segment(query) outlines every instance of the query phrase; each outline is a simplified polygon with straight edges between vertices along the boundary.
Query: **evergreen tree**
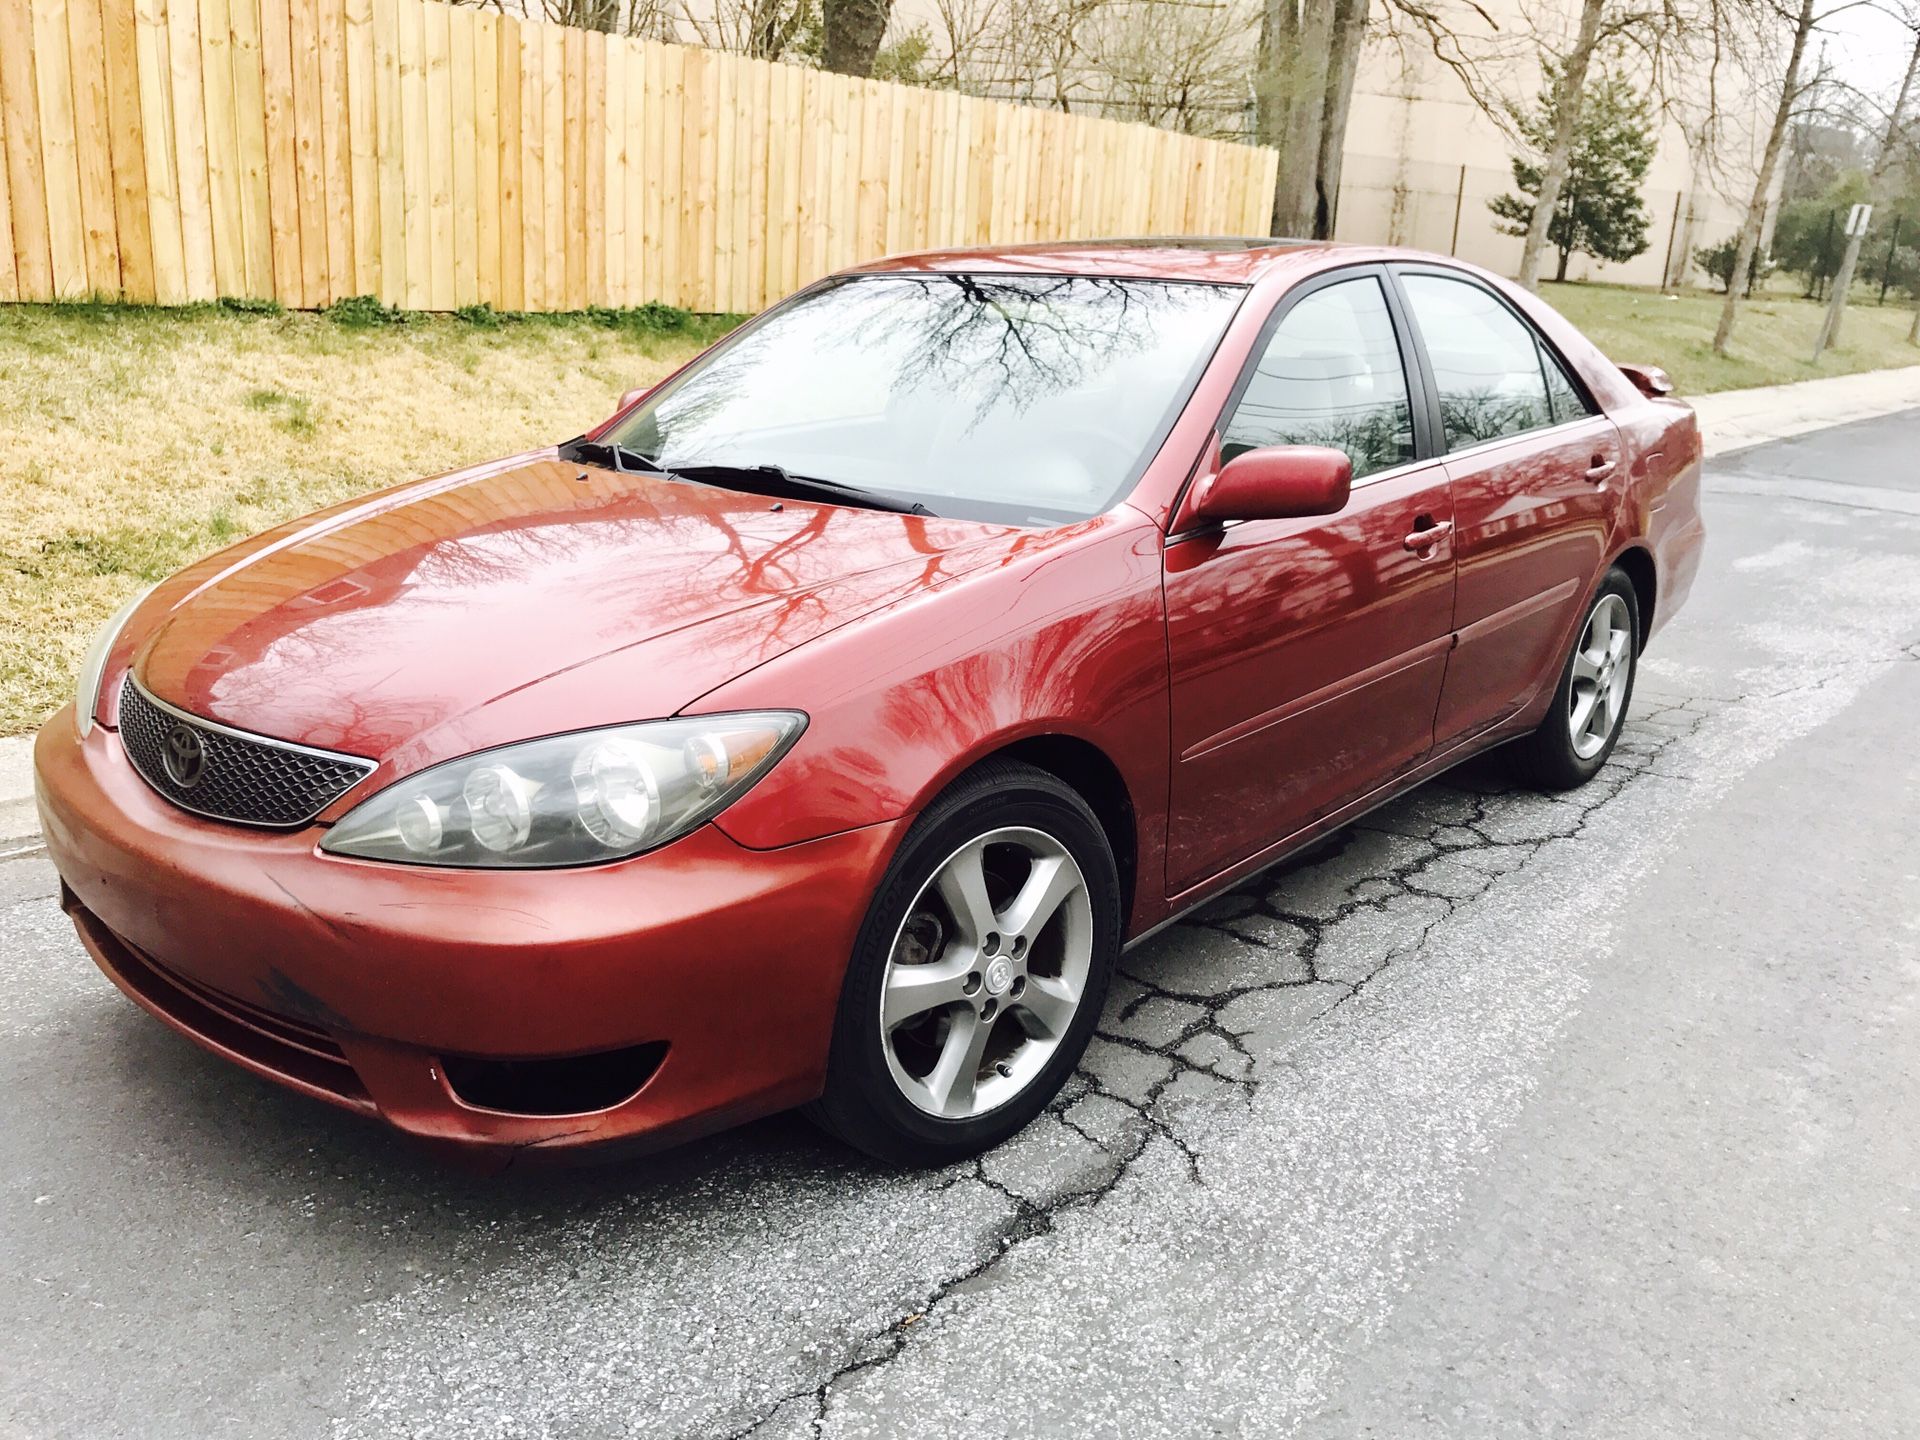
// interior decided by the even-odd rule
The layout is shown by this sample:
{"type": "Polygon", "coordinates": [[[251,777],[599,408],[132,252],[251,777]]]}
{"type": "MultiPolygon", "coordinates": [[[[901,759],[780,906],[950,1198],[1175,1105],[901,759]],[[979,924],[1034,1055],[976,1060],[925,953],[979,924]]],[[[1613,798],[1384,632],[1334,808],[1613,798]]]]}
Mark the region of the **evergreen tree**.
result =
{"type": "MultiPolygon", "coordinates": [[[[1648,249],[1649,220],[1640,191],[1656,150],[1650,101],[1622,80],[1610,75],[1588,85],[1566,179],[1548,230],[1548,241],[1558,252],[1556,279],[1564,282],[1572,255],[1581,252],[1610,263],[1628,261],[1648,249]]],[[[1518,193],[1503,194],[1488,203],[1505,234],[1525,236],[1542,176],[1542,166],[1525,156],[1514,156],[1511,167],[1518,193]]],[[[1514,110],[1511,118],[1532,153],[1544,154],[1549,140],[1554,77],[1549,74],[1547,87],[1531,111],[1514,110]]]]}

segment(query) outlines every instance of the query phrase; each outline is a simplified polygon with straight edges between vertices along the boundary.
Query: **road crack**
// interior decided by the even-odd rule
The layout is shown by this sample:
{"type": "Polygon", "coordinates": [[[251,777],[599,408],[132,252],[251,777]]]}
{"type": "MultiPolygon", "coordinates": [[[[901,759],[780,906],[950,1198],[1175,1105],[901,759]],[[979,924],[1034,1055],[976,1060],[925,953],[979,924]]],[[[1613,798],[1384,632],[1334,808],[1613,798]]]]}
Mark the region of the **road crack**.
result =
{"type": "Polygon", "coordinates": [[[1100,1205],[1158,1140],[1180,1157],[1189,1185],[1205,1187],[1205,1155],[1178,1124],[1184,1105],[1224,1098],[1247,1105],[1272,1073],[1287,1073],[1286,1049],[1257,1053],[1258,1023],[1239,1025],[1226,1017],[1259,997],[1328,989],[1335,997],[1301,1027],[1317,1025],[1393,966],[1416,959],[1438,927],[1472,904],[1501,876],[1524,870],[1550,843],[1579,842],[1594,815],[1643,778],[1685,782],[1688,777],[1655,768],[1672,746],[1733,701],[1655,700],[1624,729],[1613,762],[1580,791],[1546,797],[1510,784],[1484,759],[1419,787],[1281,865],[1245,881],[1166,932],[1202,931],[1257,952],[1284,952],[1300,963],[1300,978],[1228,985],[1203,993],[1177,989],[1141,975],[1137,952],[1122,954],[1109,1007],[1081,1069],[1037,1121],[1086,1143],[1104,1158],[1067,1182],[1039,1191],[996,1176],[989,1167],[1023,1138],[936,1178],[931,1194],[973,1183],[1003,1197],[1008,1213],[985,1237],[979,1260],[929,1286],[898,1318],[853,1340],[840,1363],[817,1384],[779,1396],[727,1439],[747,1440],[800,1403],[811,1404],[804,1433],[821,1435],[835,1389],[854,1376],[887,1366],[905,1354],[915,1332],[963,1290],[988,1276],[1023,1247],[1053,1232],[1064,1214],[1100,1205]],[[1323,958],[1355,931],[1363,948],[1375,926],[1387,930],[1374,953],[1358,965],[1323,958]],[[1127,1116],[1115,1133],[1103,1134],[1074,1117],[1092,1097],[1127,1116]],[[1315,907],[1291,899],[1304,882],[1321,883],[1336,879],[1342,899],[1315,907]],[[1235,1076],[1187,1052],[1207,1041],[1239,1060],[1244,1072],[1235,1076]],[[1194,1012],[1153,1039],[1137,1032],[1152,1014],[1194,1012]],[[1119,1072],[1129,1060],[1144,1063],[1156,1076],[1133,1088],[1119,1072]],[[1390,863],[1367,863],[1371,848],[1403,852],[1390,863]],[[1421,912],[1409,927],[1395,928],[1401,912],[1417,905],[1421,912]],[[1210,1098],[1191,1103],[1177,1091],[1196,1085],[1210,1098]],[[1249,920],[1266,921],[1266,934],[1250,933],[1249,920]],[[1442,879],[1428,874],[1437,865],[1451,866],[1442,879]]]}

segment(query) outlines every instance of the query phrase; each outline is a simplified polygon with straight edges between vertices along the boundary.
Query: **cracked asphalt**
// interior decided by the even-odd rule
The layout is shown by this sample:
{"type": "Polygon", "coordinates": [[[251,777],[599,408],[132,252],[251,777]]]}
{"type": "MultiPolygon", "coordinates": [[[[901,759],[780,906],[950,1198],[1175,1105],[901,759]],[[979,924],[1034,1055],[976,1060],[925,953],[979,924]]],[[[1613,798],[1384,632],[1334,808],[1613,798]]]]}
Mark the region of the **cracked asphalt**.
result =
{"type": "Polygon", "coordinates": [[[1081,1074],[1040,1124],[977,1163],[934,1174],[883,1173],[784,1117],[621,1169],[478,1178],[442,1169],[383,1132],[230,1071],[138,1014],[92,969],[53,903],[54,875],[28,839],[0,850],[0,1280],[0,1440],[48,1436],[1090,1436],[1882,1435],[1920,1432],[1920,756],[1920,411],[1745,451],[1709,466],[1710,552],[1692,602],[1646,657],[1620,751],[1592,786],[1556,799],[1515,791],[1487,760],[1420,789],[1131,952],[1081,1074]]]}

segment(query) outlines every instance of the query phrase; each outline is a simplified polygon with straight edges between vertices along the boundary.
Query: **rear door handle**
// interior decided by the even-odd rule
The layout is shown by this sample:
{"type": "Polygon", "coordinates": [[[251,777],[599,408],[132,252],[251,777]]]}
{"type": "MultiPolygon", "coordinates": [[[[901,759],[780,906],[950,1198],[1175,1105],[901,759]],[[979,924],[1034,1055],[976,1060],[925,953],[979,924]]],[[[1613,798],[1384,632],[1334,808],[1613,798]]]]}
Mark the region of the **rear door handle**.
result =
{"type": "Polygon", "coordinates": [[[1604,457],[1596,456],[1584,473],[1586,479],[1590,482],[1597,484],[1605,482],[1615,471],[1617,463],[1604,457]]]}
{"type": "Polygon", "coordinates": [[[1448,536],[1453,528],[1452,521],[1439,521],[1417,528],[1405,537],[1403,545],[1406,550],[1423,555],[1448,536]]]}

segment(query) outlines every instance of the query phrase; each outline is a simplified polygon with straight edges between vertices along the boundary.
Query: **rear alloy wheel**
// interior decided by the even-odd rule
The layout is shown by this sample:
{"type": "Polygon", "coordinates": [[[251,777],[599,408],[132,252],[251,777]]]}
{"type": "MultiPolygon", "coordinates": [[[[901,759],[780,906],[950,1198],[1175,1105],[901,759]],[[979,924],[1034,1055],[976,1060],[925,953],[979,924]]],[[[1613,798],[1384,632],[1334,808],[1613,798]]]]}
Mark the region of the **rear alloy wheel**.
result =
{"type": "Polygon", "coordinates": [[[1633,665],[1633,622],[1625,600],[1617,594],[1604,594],[1590,613],[1583,635],[1573,654],[1567,709],[1570,740],[1575,754],[1582,759],[1592,759],[1612,743],[1624,714],[1633,665]]]}
{"type": "Polygon", "coordinates": [[[1542,789],[1565,790],[1586,783],[1605,763],[1618,739],[1631,697],[1637,666],[1640,622],[1636,592],[1624,572],[1614,568],[1606,576],[1589,609],[1561,673],[1554,699],[1539,727],[1509,749],[1516,769],[1523,778],[1542,789]]]}
{"type": "Polygon", "coordinates": [[[977,773],[927,811],[904,844],[870,912],[850,967],[838,1017],[826,1093],[813,1112],[827,1127],[878,1158],[898,1163],[942,1163],[987,1149],[1028,1123],[1058,1091],[1083,1052],[1099,1014],[1119,944],[1118,880],[1106,836],[1082,799],[1052,776],[1026,766],[995,764],[977,773]]]}

